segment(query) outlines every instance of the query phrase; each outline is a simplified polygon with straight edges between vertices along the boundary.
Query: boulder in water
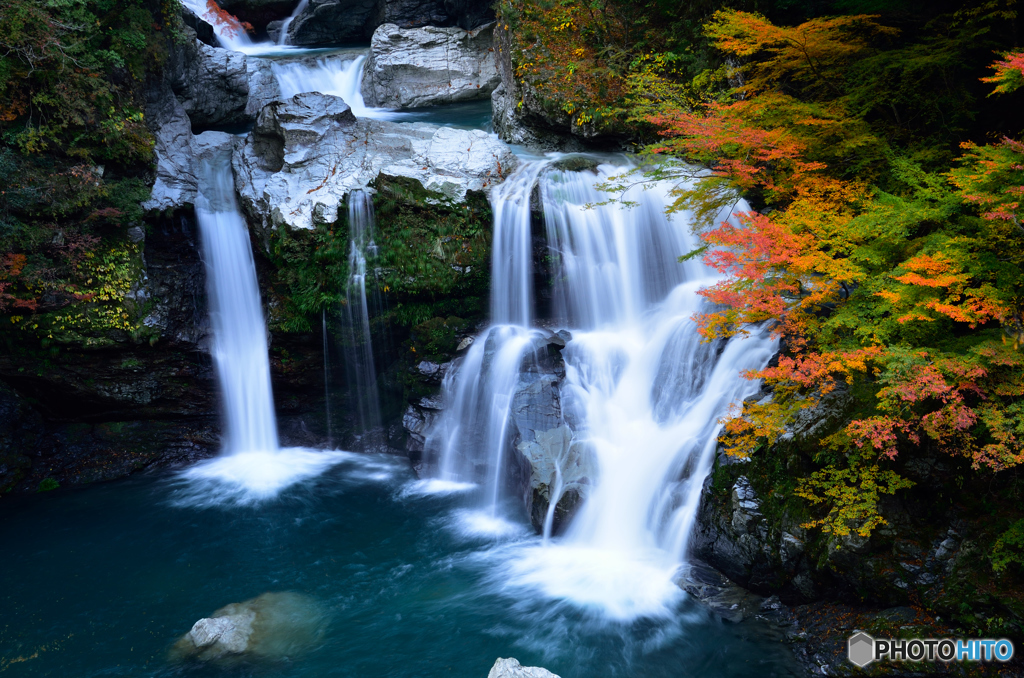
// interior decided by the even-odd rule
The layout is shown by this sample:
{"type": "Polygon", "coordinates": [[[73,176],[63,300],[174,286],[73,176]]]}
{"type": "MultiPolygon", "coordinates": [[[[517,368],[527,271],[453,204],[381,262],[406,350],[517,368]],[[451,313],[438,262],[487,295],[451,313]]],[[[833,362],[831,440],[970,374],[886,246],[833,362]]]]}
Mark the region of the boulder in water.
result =
{"type": "Polygon", "coordinates": [[[367,105],[391,108],[412,108],[479,99],[489,99],[491,93],[500,82],[495,61],[491,55],[492,25],[468,31],[455,27],[444,28],[430,27],[404,29],[394,24],[384,24],[373,33],[370,52],[363,73],[362,91],[367,105]]]}
{"type": "Polygon", "coordinates": [[[210,617],[201,619],[171,649],[171,658],[178,660],[193,658],[203,661],[238,659],[244,657],[270,659],[280,659],[293,656],[312,647],[322,637],[327,618],[313,599],[291,592],[269,592],[241,603],[232,603],[217,610],[210,617]]]}
{"type": "Polygon", "coordinates": [[[488,678],[558,678],[560,677],[543,668],[539,667],[524,667],[514,658],[498,658],[488,674],[488,678]]]}
{"type": "Polygon", "coordinates": [[[234,155],[235,180],[242,207],[253,225],[264,232],[280,226],[295,229],[312,229],[317,223],[334,224],[345,196],[353,190],[364,188],[380,176],[404,181],[415,180],[428,194],[426,201],[464,202],[469,191],[482,191],[505,178],[517,164],[511,149],[493,136],[478,130],[460,130],[422,123],[396,123],[355,117],[341,98],[313,92],[300,94],[284,102],[274,102],[263,109],[252,132],[234,155]]]}

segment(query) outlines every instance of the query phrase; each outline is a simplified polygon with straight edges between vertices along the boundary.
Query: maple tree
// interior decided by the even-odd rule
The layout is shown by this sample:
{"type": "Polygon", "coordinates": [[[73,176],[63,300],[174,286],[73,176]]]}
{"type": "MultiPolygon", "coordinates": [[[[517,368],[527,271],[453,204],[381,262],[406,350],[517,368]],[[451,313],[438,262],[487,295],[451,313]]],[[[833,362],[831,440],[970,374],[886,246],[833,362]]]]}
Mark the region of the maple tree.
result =
{"type": "MultiPolygon", "coordinates": [[[[889,51],[900,32],[867,15],[820,18],[787,28],[748,11],[720,10],[704,27],[716,48],[735,60],[735,67],[705,73],[703,83],[674,83],[662,63],[651,59],[629,84],[633,118],[655,127],[661,138],[646,149],[649,156],[685,157],[690,163],[662,162],[645,178],[677,181],[673,210],[688,209],[698,216],[703,262],[724,274],[723,280],[701,292],[717,309],[697,317],[701,331],[709,338],[767,330],[785,339],[785,351],[774,366],[748,374],[772,387],[772,400],[746,403],[725,422],[724,444],[730,454],[746,456],[775,443],[801,410],[818,404],[835,389],[857,387],[861,399],[846,423],[821,442],[822,468],[802,480],[795,493],[825,511],[807,524],[840,536],[855,530],[865,536],[884,522],[876,507],[880,496],[912,485],[888,464],[925,443],[968,459],[976,469],[1003,470],[1024,462],[1024,362],[1019,352],[1024,267],[1021,199],[1024,194],[1024,145],[1008,136],[993,144],[964,143],[953,167],[930,166],[892,146],[891,123],[864,106],[858,69],[876,53],[889,51]],[[705,83],[726,80],[733,86],[717,96],[705,83]],[[751,209],[738,202],[740,195],[761,208],[751,209]]],[[[1022,55],[1007,52],[984,81],[996,85],[994,93],[1009,93],[1021,84],[1022,55]]],[[[920,55],[913,45],[896,50],[903,57],[920,55]]]]}

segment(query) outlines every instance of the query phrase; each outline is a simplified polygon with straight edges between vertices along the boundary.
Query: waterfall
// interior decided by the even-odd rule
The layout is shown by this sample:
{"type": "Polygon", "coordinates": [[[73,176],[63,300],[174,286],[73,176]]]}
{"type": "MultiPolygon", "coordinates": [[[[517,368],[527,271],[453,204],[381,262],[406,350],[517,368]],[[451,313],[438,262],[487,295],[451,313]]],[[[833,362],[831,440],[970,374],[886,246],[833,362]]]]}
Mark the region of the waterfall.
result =
{"type": "Polygon", "coordinates": [[[494,189],[491,199],[494,217],[491,306],[493,325],[473,343],[457,370],[448,373],[442,385],[444,413],[427,434],[426,451],[436,464],[441,480],[459,482],[484,482],[486,502],[493,515],[500,500],[506,459],[510,407],[524,357],[528,355],[538,334],[529,328],[532,316],[531,192],[547,162],[538,161],[522,163],[509,178],[494,189]]]}
{"type": "Polygon", "coordinates": [[[267,334],[247,228],[236,204],[229,151],[211,162],[205,162],[196,210],[205,261],[213,340],[212,351],[223,396],[226,427],[225,450],[230,453],[277,450],[278,442],[269,369],[267,334]]]}
{"type": "MultiPolygon", "coordinates": [[[[501,574],[509,586],[527,587],[617,619],[668,614],[682,593],[672,580],[684,562],[704,480],[713,463],[722,418],[731,405],[758,391],[758,383],[741,378],[742,371],[763,367],[776,349],[775,342],[761,334],[705,343],[698,334],[693,315],[708,310],[698,290],[717,281],[716,274],[698,261],[680,263],[677,258],[698,246],[687,214],[665,215],[671,186],[633,187],[623,197],[632,207],[613,202],[597,186],[630,168],[602,165],[597,172],[560,172],[543,163],[527,163],[492,193],[495,220],[492,313],[497,324],[484,333],[445,381],[446,410],[427,439],[439,454],[438,474],[450,480],[484,480],[495,489],[506,469],[508,407],[530,348],[531,293],[530,196],[539,185],[552,270],[554,323],[569,330],[572,337],[563,351],[567,373],[560,390],[563,416],[574,425],[574,443],[592,469],[589,494],[563,536],[549,540],[553,509],[547,511],[543,546],[522,548],[501,574]]],[[[562,491],[566,470],[558,467],[552,480],[554,501],[562,491]]]]}
{"type": "Polygon", "coordinates": [[[366,57],[361,54],[353,59],[331,58],[310,59],[284,62],[272,62],[271,67],[280,88],[282,99],[288,99],[303,92],[317,92],[340,97],[348,104],[355,116],[395,120],[403,118],[406,114],[394,112],[390,109],[373,108],[366,105],[361,92],[362,75],[366,57]]]}
{"type": "Polygon", "coordinates": [[[368,271],[368,260],[376,259],[375,227],[372,201],[366,191],[356,190],[349,194],[348,220],[350,236],[349,272],[346,288],[346,302],[344,308],[346,371],[349,383],[349,391],[355,401],[355,408],[359,417],[360,435],[379,429],[381,425],[380,402],[370,329],[371,307],[379,313],[379,292],[375,283],[371,285],[370,295],[376,303],[368,303],[367,279],[368,271]]]}
{"type": "MultiPolygon", "coordinates": [[[[211,349],[222,396],[224,418],[223,455],[188,468],[178,477],[185,485],[176,495],[175,504],[190,505],[250,504],[276,497],[284,488],[314,476],[343,459],[349,453],[289,448],[280,449],[272,394],[267,334],[247,226],[237,206],[231,163],[232,144],[226,143],[201,167],[196,209],[206,273],[212,334],[211,349]]],[[[221,132],[205,132],[213,136],[221,132]]]]}
{"type": "Polygon", "coordinates": [[[281,24],[279,37],[277,43],[278,45],[283,46],[287,45],[288,31],[293,20],[303,12],[308,5],[309,0],[300,0],[294,11],[281,24]]]}
{"type": "Polygon", "coordinates": [[[246,52],[251,51],[256,45],[249,37],[247,31],[236,18],[220,9],[214,0],[183,0],[182,4],[197,16],[211,25],[222,47],[232,50],[246,52]]]}

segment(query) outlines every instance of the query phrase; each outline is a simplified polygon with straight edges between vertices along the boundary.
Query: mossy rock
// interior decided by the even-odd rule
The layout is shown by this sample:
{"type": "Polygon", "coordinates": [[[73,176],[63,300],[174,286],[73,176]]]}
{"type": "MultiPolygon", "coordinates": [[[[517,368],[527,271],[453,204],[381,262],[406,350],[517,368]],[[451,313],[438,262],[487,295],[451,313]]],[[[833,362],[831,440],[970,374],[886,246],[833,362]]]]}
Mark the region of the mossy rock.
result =
{"type": "Polygon", "coordinates": [[[573,155],[559,160],[552,164],[552,168],[566,172],[578,172],[589,171],[596,174],[600,163],[595,159],[585,156],[579,156],[573,155]]]}

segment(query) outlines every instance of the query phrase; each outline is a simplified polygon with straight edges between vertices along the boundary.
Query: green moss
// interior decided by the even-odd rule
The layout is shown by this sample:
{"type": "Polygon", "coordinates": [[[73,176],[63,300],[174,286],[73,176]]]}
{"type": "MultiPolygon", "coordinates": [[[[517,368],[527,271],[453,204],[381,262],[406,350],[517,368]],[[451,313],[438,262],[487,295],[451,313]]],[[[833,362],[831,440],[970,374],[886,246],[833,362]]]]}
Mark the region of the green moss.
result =
{"type": "Polygon", "coordinates": [[[59,488],[60,486],[59,482],[52,478],[48,477],[41,480],[37,488],[37,492],[45,492],[54,490],[59,488]]]}

